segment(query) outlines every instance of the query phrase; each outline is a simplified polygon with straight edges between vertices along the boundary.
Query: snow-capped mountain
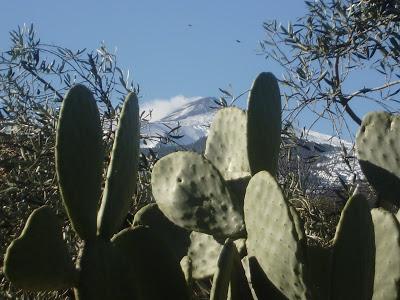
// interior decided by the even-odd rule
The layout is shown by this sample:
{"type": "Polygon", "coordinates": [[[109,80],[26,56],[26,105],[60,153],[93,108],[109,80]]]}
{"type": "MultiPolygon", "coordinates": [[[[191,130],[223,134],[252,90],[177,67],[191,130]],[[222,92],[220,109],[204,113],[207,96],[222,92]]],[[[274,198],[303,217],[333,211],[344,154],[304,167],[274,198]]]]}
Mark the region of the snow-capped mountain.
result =
{"type": "MultiPolygon", "coordinates": [[[[171,112],[159,120],[142,125],[142,129],[141,130],[143,135],[152,136],[165,136],[165,133],[179,126],[181,127],[172,133],[183,137],[176,140],[179,145],[186,146],[190,145],[207,136],[208,130],[214,116],[217,111],[215,101],[218,99],[211,97],[205,97],[185,104],[171,112]]],[[[155,148],[165,147],[165,145],[160,144],[158,140],[146,144],[141,146],[155,148]]]]}
{"type": "MultiPolygon", "coordinates": [[[[287,146],[292,143],[291,151],[293,167],[299,168],[299,165],[302,165],[301,171],[306,173],[310,181],[314,183],[310,192],[319,192],[329,185],[331,187],[341,187],[341,181],[348,183],[363,181],[364,177],[361,171],[358,163],[353,154],[354,148],[352,143],[324,134],[313,131],[304,132],[295,128],[292,134],[296,137],[289,139],[283,135],[283,144],[287,146]]],[[[184,104],[157,121],[143,124],[142,129],[142,134],[153,136],[164,136],[165,132],[180,126],[174,135],[183,136],[175,141],[182,147],[202,153],[205,147],[205,142],[209,128],[214,116],[218,109],[215,101],[218,99],[211,97],[206,97],[184,104]]],[[[175,144],[163,144],[156,140],[141,146],[144,148],[149,147],[156,149],[160,156],[162,156],[175,150],[179,147],[175,144]]]]}
{"type": "Polygon", "coordinates": [[[216,106],[215,102],[218,99],[211,97],[205,97],[190,102],[178,108],[161,119],[161,121],[166,122],[175,122],[179,121],[189,125],[192,123],[205,122],[209,122],[214,114],[216,106]]]}
{"type": "MultiPolygon", "coordinates": [[[[332,136],[313,131],[309,131],[305,133],[295,129],[296,138],[294,150],[292,154],[297,157],[293,161],[298,169],[310,178],[309,182],[313,183],[309,192],[319,193],[323,193],[327,186],[334,189],[343,187],[341,181],[347,184],[359,184],[362,189],[367,189],[365,177],[354,154],[354,145],[348,141],[342,140],[332,136]]],[[[293,139],[288,140],[293,144],[293,139]]],[[[285,144],[285,137],[282,142],[285,144]]]]}

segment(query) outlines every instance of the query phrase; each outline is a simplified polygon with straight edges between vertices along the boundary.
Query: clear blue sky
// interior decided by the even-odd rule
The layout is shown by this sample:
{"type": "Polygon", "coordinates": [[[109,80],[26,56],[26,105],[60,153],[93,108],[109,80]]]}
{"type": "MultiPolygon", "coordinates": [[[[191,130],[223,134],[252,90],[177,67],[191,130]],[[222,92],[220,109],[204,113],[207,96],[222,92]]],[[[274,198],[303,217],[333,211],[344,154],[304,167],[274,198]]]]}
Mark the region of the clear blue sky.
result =
{"type": "MultiPolygon", "coordinates": [[[[293,21],[307,11],[303,0],[286,0],[274,1],[256,0],[180,1],[176,0],[164,1],[107,1],[99,0],[63,1],[37,0],[35,1],[3,1],[0,13],[0,50],[5,50],[10,45],[8,32],[19,25],[33,23],[42,41],[75,49],[96,49],[104,40],[109,49],[117,48],[117,55],[120,66],[131,71],[135,81],[141,88],[142,101],[146,102],[158,99],[169,99],[180,94],[187,97],[220,95],[218,88],[227,88],[230,84],[236,95],[248,89],[256,74],[262,71],[272,71],[277,77],[281,77],[281,68],[272,65],[262,56],[256,54],[259,49],[258,41],[263,39],[264,35],[262,21],[276,19],[286,24],[289,20],[293,21]]],[[[315,129],[327,132],[325,128],[320,127],[315,129]]]]}
{"type": "Polygon", "coordinates": [[[103,39],[110,50],[116,48],[120,65],[132,71],[136,82],[140,84],[144,100],[159,98],[169,98],[179,94],[187,96],[214,96],[218,94],[218,87],[224,88],[231,84],[237,93],[247,89],[258,72],[271,69],[264,58],[256,55],[259,40],[263,39],[262,21],[277,18],[285,22],[302,14],[306,10],[303,1],[284,0],[278,1],[253,0],[241,1],[180,1],[176,0],[168,1],[89,1],[83,0],[62,1],[5,1],[0,12],[0,48],[4,49],[3,45],[9,45],[8,31],[24,23],[33,23],[41,40],[70,48],[81,48],[96,49],[103,39]]]}

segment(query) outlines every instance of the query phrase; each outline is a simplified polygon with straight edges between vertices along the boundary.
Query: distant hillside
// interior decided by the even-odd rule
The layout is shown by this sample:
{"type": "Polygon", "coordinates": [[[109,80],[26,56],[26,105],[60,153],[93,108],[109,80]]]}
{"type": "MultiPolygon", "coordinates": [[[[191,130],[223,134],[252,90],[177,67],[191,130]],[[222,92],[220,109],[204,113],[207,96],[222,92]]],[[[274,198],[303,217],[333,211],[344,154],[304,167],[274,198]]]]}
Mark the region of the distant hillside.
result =
{"type": "MultiPolygon", "coordinates": [[[[295,169],[300,172],[304,172],[303,177],[307,179],[309,183],[311,182],[309,193],[313,193],[324,194],[329,186],[329,194],[342,188],[342,182],[349,184],[354,183],[360,183],[363,188],[367,189],[365,180],[358,163],[353,154],[353,145],[346,141],[342,141],[335,137],[313,131],[303,132],[295,128],[292,139],[283,136],[283,145],[292,145],[290,153],[291,153],[290,165],[280,169],[283,172],[288,172],[295,169]],[[347,153],[345,156],[343,150],[347,153]]],[[[215,98],[211,97],[199,99],[181,106],[158,121],[149,123],[142,129],[142,133],[150,135],[164,134],[166,126],[173,128],[179,125],[180,127],[178,134],[184,136],[176,142],[183,147],[200,153],[204,151],[206,139],[210,125],[217,110],[214,102],[215,98]]],[[[161,157],[180,148],[177,145],[152,143],[147,145],[142,145],[142,148],[150,147],[155,149],[161,157]]]]}

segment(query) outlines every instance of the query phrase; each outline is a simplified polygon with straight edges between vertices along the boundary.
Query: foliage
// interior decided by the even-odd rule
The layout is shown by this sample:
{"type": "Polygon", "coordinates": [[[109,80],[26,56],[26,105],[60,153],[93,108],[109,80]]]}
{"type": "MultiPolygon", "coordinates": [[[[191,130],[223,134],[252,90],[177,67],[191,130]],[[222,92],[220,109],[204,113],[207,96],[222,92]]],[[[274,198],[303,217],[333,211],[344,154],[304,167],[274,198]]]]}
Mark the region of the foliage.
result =
{"type": "MultiPolygon", "coordinates": [[[[104,159],[107,163],[115,135],[115,125],[118,121],[124,94],[131,91],[139,93],[139,86],[135,86],[128,72],[124,72],[118,64],[117,55],[109,51],[104,43],[94,52],[86,49],[74,50],[42,42],[32,25],[19,27],[10,32],[10,49],[0,53],[0,225],[0,253],[4,253],[7,246],[23,229],[23,222],[35,208],[44,205],[50,205],[63,219],[63,232],[73,259],[76,259],[79,249],[79,239],[75,234],[67,220],[58,191],[54,160],[55,131],[62,99],[72,85],[82,83],[86,85],[93,94],[99,106],[103,135],[102,139],[105,150],[104,159]]],[[[140,154],[138,188],[130,214],[126,220],[126,226],[133,220],[133,212],[152,200],[150,185],[150,172],[154,163],[158,158],[157,152],[152,151],[140,154]]],[[[0,272],[1,297],[15,297],[23,292],[14,289],[0,272]]],[[[175,139],[170,136],[175,133],[167,128],[165,134],[156,136],[141,136],[141,141],[155,140],[165,143],[175,139]]],[[[151,112],[141,112],[140,116],[143,127],[151,118],[151,112]]],[[[62,293],[38,293],[38,297],[61,297],[62,293]]]]}
{"type": "Polygon", "coordinates": [[[284,95],[284,123],[295,123],[304,111],[311,111],[315,117],[309,128],[319,121],[328,119],[333,131],[340,137],[347,136],[354,137],[354,123],[361,126],[361,119],[366,104],[390,112],[400,112],[400,106],[396,97],[400,90],[399,56],[400,50],[400,5],[398,1],[388,0],[375,1],[363,0],[331,0],[327,1],[305,1],[308,11],[293,24],[289,23],[287,27],[281,25],[276,21],[264,22],[266,37],[261,43],[262,53],[269,59],[281,66],[284,71],[283,77],[280,81],[284,95]]]}

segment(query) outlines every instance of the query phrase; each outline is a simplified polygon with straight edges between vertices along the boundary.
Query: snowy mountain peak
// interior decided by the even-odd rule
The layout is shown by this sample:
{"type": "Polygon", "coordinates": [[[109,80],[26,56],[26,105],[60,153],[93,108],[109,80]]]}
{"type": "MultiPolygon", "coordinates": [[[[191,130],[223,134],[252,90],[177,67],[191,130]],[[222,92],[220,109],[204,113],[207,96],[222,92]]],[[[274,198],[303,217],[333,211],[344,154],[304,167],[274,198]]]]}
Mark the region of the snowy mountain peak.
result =
{"type": "MultiPolygon", "coordinates": [[[[327,186],[335,186],[340,187],[340,182],[339,177],[347,182],[352,182],[354,176],[358,179],[362,179],[363,175],[356,159],[349,162],[342,152],[342,149],[346,149],[350,157],[355,157],[352,155],[353,147],[352,143],[340,140],[331,136],[313,131],[307,131],[295,129],[295,135],[297,139],[295,154],[298,160],[295,167],[299,167],[299,163],[304,164],[304,171],[315,184],[311,189],[315,191],[327,186]]],[[[182,136],[176,142],[181,145],[201,153],[205,147],[205,141],[208,134],[208,130],[217,111],[214,97],[206,97],[191,101],[176,108],[158,121],[146,123],[141,130],[143,134],[151,136],[164,136],[165,132],[172,128],[176,128],[179,124],[179,130],[173,134],[182,136]]],[[[158,152],[161,156],[176,150],[176,145],[166,145],[154,141],[141,146],[144,148],[156,148],[158,152]]]]}
{"type": "Polygon", "coordinates": [[[326,134],[310,130],[301,130],[297,128],[295,128],[295,133],[297,137],[308,142],[313,142],[321,145],[322,144],[340,148],[343,146],[347,148],[352,148],[353,144],[351,142],[326,134]]]}
{"type": "Polygon", "coordinates": [[[204,97],[199,99],[195,100],[183,105],[166,116],[161,119],[160,122],[166,122],[181,121],[188,118],[192,118],[196,116],[208,114],[213,114],[216,110],[212,108],[216,106],[215,102],[217,99],[213,97],[204,97]]]}
{"type": "MultiPolygon", "coordinates": [[[[218,109],[214,109],[217,106],[215,102],[217,99],[213,97],[202,97],[204,98],[197,99],[184,104],[178,107],[159,120],[147,123],[141,130],[144,135],[153,136],[164,136],[166,131],[171,128],[175,128],[179,125],[179,129],[173,134],[183,136],[176,142],[179,144],[184,146],[193,144],[208,134],[208,128],[212,121],[214,116],[218,109]]],[[[159,146],[164,146],[155,142],[154,142],[142,146],[146,148],[149,147],[153,148],[159,146]]]]}

